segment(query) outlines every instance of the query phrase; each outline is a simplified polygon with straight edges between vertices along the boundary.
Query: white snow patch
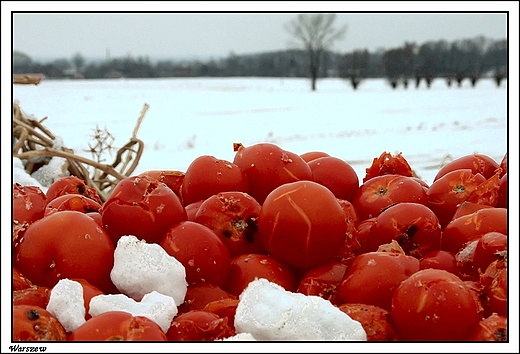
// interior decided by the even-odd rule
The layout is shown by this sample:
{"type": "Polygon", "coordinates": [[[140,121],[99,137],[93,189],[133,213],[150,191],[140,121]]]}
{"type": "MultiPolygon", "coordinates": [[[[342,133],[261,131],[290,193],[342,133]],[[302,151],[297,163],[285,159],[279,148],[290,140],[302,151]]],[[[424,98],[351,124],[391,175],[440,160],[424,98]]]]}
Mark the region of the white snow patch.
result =
{"type": "Polygon", "coordinates": [[[307,296],[303,294],[289,292],[282,287],[265,279],[255,279],[240,295],[235,317],[235,328],[237,333],[250,333],[256,340],[315,340],[338,341],[366,341],[366,332],[358,321],[355,321],[328,301],[318,296],[307,296]]]}
{"type": "Polygon", "coordinates": [[[48,311],[57,318],[67,332],[71,332],[73,331],[86,322],[85,317],[86,310],[85,310],[82,285],[78,282],[67,279],[60,279],[56,285],[52,288],[49,301],[46,310],[48,311]]]}
{"type": "Polygon", "coordinates": [[[122,311],[130,313],[134,316],[143,316],[157,323],[165,333],[168,331],[172,320],[177,314],[177,306],[173,298],[154,291],[144,295],[141,301],[137,302],[123,294],[98,295],[92,298],[90,302],[90,308],[89,313],[92,317],[110,311],[122,311]]]}
{"type": "Polygon", "coordinates": [[[168,254],[160,245],[153,243],[148,244],[145,240],[140,240],[136,237],[132,235],[127,235],[122,237],[118,240],[114,255],[114,264],[110,276],[113,283],[121,292],[136,300],[141,300],[143,296],[153,291],[169,296],[173,298],[177,306],[183,303],[187,290],[186,274],[184,266],[176,259],[168,254]]]}

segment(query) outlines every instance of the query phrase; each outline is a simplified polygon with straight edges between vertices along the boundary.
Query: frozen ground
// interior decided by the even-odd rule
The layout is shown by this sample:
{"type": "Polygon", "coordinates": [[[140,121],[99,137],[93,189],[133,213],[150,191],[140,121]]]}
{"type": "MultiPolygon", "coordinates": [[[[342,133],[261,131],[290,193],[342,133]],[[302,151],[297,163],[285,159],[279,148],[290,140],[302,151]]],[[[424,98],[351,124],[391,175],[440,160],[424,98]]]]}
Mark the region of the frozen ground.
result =
{"type": "MultiPolygon", "coordinates": [[[[345,160],[353,166],[361,180],[373,159],[385,151],[393,153],[401,152],[421,178],[430,184],[443,161],[474,152],[487,154],[499,162],[507,150],[507,81],[497,88],[491,79],[482,79],[474,89],[467,80],[460,89],[453,85],[450,89],[444,80],[436,79],[429,90],[423,83],[417,90],[414,86],[394,90],[382,79],[365,80],[357,91],[353,91],[348,82],[340,79],[319,79],[317,92],[310,92],[310,80],[295,78],[179,78],[175,79],[64,80],[43,80],[39,86],[14,85],[13,98],[18,101],[23,111],[38,118],[48,117],[44,123],[53,133],[63,138],[65,146],[74,149],[76,153],[91,157],[85,150],[95,128],[106,129],[116,138],[113,146],[120,147],[127,143],[132,134],[143,104],[148,103],[150,107],[136,136],[145,142],[145,149],[136,173],[151,169],[171,169],[185,171],[193,159],[205,154],[232,161],[234,156],[232,144],[238,142],[248,145],[263,141],[273,142],[285,149],[299,154],[313,150],[320,150],[345,160]]],[[[111,163],[114,157],[107,156],[107,162],[111,163]]]]}

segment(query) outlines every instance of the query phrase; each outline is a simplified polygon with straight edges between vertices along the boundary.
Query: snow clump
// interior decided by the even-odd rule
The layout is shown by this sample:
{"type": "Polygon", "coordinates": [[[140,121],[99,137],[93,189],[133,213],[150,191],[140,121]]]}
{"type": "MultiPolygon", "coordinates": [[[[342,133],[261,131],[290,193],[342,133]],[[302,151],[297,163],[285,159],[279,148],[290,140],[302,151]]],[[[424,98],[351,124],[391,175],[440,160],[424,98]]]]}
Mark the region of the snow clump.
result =
{"type": "Polygon", "coordinates": [[[118,241],[114,254],[114,265],[111,271],[110,276],[113,283],[121,293],[125,294],[135,300],[139,301],[147,294],[153,291],[172,297],[177,307],[183,303],[187,290],[186,274],[184,266],[176,259],[168,254],[160,245],[153,243],[148,244],[145,240],[141,240],[134,236],[130,235],[126,235],[121,237],[118,241]]]}
{"type": "Polygon", "coordinates": [[[85,317],[86,310],[85,310],[82,285],[78,282],[67,279],[60,279],[56,285],[52,288],[48,304],[46,308],[47,311],[57,318],[67,332],[71,332],[75,330],[80,326],[86,322],[85,317]]]}
{"type": "Polygon", "coordinates": [[[90,302],[90,306],[89,315],[96,316],[109,311],[122,311],[130,313],[134,316],[143,316],[157,323],[166,334],[173,319],[177,314],[177,306],[173,298],[154,291],[144,295],[141,301],[137,302],[123,294],[98,295],[93,297],[90,302]]]}
{"type": "Polygon", "coordinates": [[[326,300],[317,296],[311,296],[287,291],[282,287],[265,279],[255,279],[240,295],[235,317],[235,325],[236,333],[249,333],[257,340],[294,340],[343,341],[366,341],[367,339],[365,331],[359,322],[352,319],[346,314],[326,300]]]}

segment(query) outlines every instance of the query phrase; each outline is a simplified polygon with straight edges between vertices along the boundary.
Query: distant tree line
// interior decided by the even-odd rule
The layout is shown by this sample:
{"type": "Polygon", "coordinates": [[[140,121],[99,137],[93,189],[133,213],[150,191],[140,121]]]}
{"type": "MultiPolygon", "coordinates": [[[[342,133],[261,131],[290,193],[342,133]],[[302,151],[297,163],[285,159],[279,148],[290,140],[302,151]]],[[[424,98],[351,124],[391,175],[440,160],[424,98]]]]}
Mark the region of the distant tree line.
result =
{"type": "MultiPolygon", "coordinates": [[[[466,79],[470,79],[472,86],[476,84],[479,78],[486,76],[494,78],[499,87],[502,79],[507,78],[508,54],[507,40],[489,40],[482,37],[472,39],[465,39],[449,43],[443,40],[427,42],[421,45],[406,42],[403,46],[386,50],[380,50],[372,53],[365,49],[342,53],[326,50],[321,53],[321,62],[318,77],[341,77],[349,81],[355,90],[365,78],[386,78],[394,89],[400,85],[406,88],[413,81],[417,88],[423,80],[428,87],[435,78],[444,78],[449,86],[455,81],[459,86],[466,79]]],[[[244,55],[237,55],[232,52],[225,58],[203,61],[197,60],[187,61],[161,60],[153,62],[147,57],[134,58],[130,56],[88,63],[79,52],[70,59],[61,58],[45,64],[34,61],[27,55],[18,51],[13,51],[13,74],[40,73],[51,79],[70,78],[99,79],[106,78],[222,77],[309,77],[309,57],[307,51],[303,50],[287,50],[244,55]]]]}

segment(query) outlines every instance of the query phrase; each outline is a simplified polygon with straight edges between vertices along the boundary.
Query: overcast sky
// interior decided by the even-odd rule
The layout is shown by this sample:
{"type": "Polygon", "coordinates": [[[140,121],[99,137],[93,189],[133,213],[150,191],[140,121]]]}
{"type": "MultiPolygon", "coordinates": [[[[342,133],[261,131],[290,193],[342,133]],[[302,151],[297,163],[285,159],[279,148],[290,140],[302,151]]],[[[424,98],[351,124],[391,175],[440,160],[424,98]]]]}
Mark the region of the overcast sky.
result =
{"type": "MultiPolygon", "coordinates": [[[[232,52],[238,55],[281,50],[298,47],[289,33],[284,29],[284,25],[296,17],[296,13],[178,13],[161,12],[157,13],[14,13],[12,24],[12,49],[21,51],[34,59],[43,58],[70,58],[77,52],[88,58],[122,57],[129,55],[133,57],[146,56],[150,58],[204,58],[226,56],[232,52]]],[[[401,46],[407,41],[421,44],[428,41],[446,40],[450,42],[460,39],[472,38],[481,35],[491,39],[507,39],[507,15],[503,13],[417,13],[337,13],[336,26],[348,25],[348,29],[344,39],[336,42],[332,49],[339,52],[347,52],[357,49],[367,49],[372,52],[379,48],[387,49],[401,46]]],[[[375,2],[362,2],[363,6],[336,7],[340,10],[372,11],[380,9],[375,2]]],[[[457,6],[436,5],[435,10],[446,11],[458,10],[457,6]]],[[[165,9],[150,1],[147,10],[165,9]]],[[[109,4],[103,9],[96,5],[89,10],[115,10],[109,4]]],[[[126,10],[137,11],[132,2],[124,2],[130,7],[126,10]]],[[[388,10],[393,2],[382,5],[381,10],[388,10]]],[[[118,3],[116,10],[122,10],[122,3],[118,3]]],[[[400,10],[399,4],[389,9],[400,10]]],[[[501,10],[500,6],[494,6],[495,11],[501,10]]],[[[52,10],[49,4],[44,10],[52,10]]],[[[221,11],[231,7],[222,6],[221,11]]],[[[281,6],[280,10],[291,8],[281,6]]],[[[475,11],[481,8],[472,6],[475,11]]],[[[415,8],[407,6],[408,11],[415,8]]],[[[322,11],[326,13],[326,5],[322,11]]],[[[337,2],[343,4],[350,2],[337,2]]]]}

